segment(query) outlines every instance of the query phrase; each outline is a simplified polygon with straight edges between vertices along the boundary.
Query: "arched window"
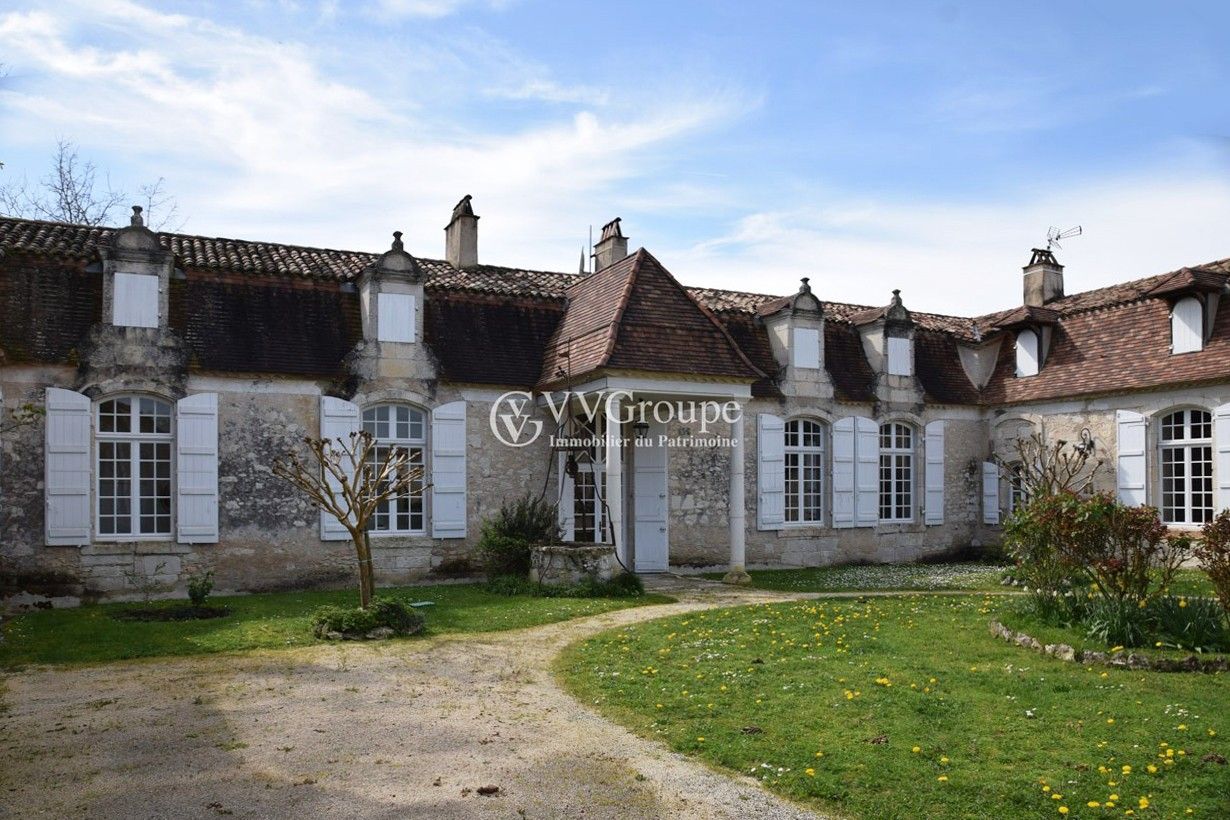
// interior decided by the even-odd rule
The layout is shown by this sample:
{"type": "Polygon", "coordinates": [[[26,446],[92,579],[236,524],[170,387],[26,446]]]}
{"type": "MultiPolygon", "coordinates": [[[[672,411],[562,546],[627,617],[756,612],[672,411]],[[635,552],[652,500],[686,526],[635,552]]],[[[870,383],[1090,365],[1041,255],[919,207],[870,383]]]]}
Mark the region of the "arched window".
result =
{"type": "MultiPolygon", "coordinates": [[[[376,460],[383,460],[391,447],[407,452],[410,466],[425,467],[426,421],[424,412],[412,406],[400,404],[379,404],[364,409],[362,417],[363,430],[374,436],[377,444],[373,455],[376,460]]],[[[380,504],[370,522],[371,532],[393,534],[423,534],[426,530],[424,491],[425,480],[425,475],[414,482],[408,491],[380,504]]]]}
{"type": "Polygon", "coordinates": [[[913,517],[914,450],[914,431],[908,424],[891,421],[880,426],[880,518],[884,521],[910,521],[913,517]]]}
{"type": "Polygon", "coordinates": [[[1016,377],[1026,377],[1036,375],[1039,371],[1039,354],[1038,335],[1034,330],[1024,329],[1017,334],[1016,341],[1016,377]]]}
{"type": "Polygon", "coordinates": [[[1162,502],[1161,509],[1163,522],[1176,524],[1200,524],[1210,521],[1213,516],[1212,422],[1210,412],[1193,409],[1176,411],[1163,417],[1161,426],[1160,449],[1162,502]]]}
{"type": "Polygon", "coordinates": [[[172,408],[169,403],[155,398],[138,396],[125,396],[108,399],[99,403],[97,409],[97,528],[100,536],[122,536],[135,539],[169,537],[172,532],[172,463],[173,441],[172,408]]]}
{"type": "Polygon", "coordinates": [[[1171,313],[1172,353],[1176,354],[1201,351],[1203,347],[1203,307],[1198,299],[1191,297],[1186,297],[1177,301],[1171,313]]]}
{"type": "Polygon", "coordinates": [[[785,496],[785,522],[790,523],[820,523],[823,517],[823,487],[825,440],[825,428],[821,423],[807,419],[793,419],[786,422],[784,430],[785,496]]]}

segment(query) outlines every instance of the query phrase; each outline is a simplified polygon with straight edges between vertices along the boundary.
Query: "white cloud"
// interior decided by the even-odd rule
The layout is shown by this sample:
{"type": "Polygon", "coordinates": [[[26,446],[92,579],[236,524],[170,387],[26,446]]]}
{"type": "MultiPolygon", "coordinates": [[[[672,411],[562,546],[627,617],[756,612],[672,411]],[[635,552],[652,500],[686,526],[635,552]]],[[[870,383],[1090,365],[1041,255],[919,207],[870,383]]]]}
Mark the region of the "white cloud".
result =
{"type": "MultiPolygon", "coordinates": [[[[425,104],[412,93],[393,95],[383,85],[379,95],[330,70],[329,57],[290,40],[276,41],[195,18],[164,14],[120,0],[0,16],[0,44],[33,80],[3,92],[7,135],[50,145],[58,134],[79,141],[87,154],[105,151],[146,177],[166,176],[192,231],[373,250],[384,246],[392,229],[404,229],[413,252],[436,257],[443,250],[442,230],[453,203],[464,193],[475,193],[478,211],[501,216],[483,221],[483,258],[568,269],[596,204],[655,167],[654,154],[682,137],[733,116],[741,107],[733,94],[663,95],[642,105],[623,104],[619,113],[550,109],[531,126],[467,126],[447,109],[425,104]]],[[[431,71],[457,72],[425,60],[413,65],[397,63],[409,88],[422,87],[438,94],[431,71]]],[[[497,54],[498,69],[531,72],[539,95],[561,88],[538,68],[497,54]]],[[[494,75],[490,65],[479,65],[467,82],[494,75]]]]}
{"type": "Polygon", "coordinates": [[[808,276],[821,299],[875,305],[887,304],[892,288],[900,288],[907,307],[923,311],[975,315],[1021,304],[1021,267],[1028,261],[1029,249],[1045,242],[1047,226],[1083,225],[1084,235],[1067,241],[1057,254],[1065,265],[1066,291],[1077,292],[1230,256],[1226,227],[1230,222],[1230,180],[1198,161],[1180,165],[1025,192],[1016,200],[956,205],[939,201],[895,201],[833,197],[827,204],[748,214],[737,221],[726,234],[690,247],[672,249],[662,256],[674,273],[685,281],[772,293],[793,293],[801,276],[808,276]]]}
{"type": "Polygon", "coordinates": [[[377,0],[375,7],[378,13],[401,17],[442,18],[454,14],[468,6],[480,5],[498,9],[506,5],[508,0],[377,0]]]}

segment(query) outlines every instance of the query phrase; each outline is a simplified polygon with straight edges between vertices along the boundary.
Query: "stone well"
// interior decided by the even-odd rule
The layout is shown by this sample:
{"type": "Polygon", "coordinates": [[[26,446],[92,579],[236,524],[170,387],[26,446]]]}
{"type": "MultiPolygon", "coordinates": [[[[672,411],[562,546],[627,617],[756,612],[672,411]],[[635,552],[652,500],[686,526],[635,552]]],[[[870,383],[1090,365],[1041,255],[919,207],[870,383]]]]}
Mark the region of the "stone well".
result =
{"type": "Polygon", "coordinates": [[[531,554],[530,579],[536,583],[568,585],[575,584],[586,578],[601,581],[609,580],[619,572],[619,566],[613,545],[587,544],[556,544],[534,547],[531,554]]]}

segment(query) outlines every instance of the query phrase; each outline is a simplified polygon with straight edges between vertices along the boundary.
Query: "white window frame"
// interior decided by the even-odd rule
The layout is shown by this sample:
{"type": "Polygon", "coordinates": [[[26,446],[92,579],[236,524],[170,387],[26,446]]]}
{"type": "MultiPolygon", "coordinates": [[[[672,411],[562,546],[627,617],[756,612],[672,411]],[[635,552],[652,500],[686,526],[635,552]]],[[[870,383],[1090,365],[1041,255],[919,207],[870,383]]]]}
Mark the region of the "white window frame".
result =
{"type": "Polygon", "coordinates": [[[881,523],[897,524],[913,522],[915,516],[917,473],[916,466],[916,454],[918,434],[913,425],[903,421],[887,421],[880,424],[880,468],[879,513],[881,523]],[[900,444],[902,430],[908,435],[908,445],[900,444]],[[901,474],[903,470],[908,474],[904,479],[901,474]],[[906,515],[900,515],[903,509],[907,511],[906,515]],[[885,445],[887,434],[889,444],[885,445]],[[884,515],[887,507],[889,515],[884,515]]]}
{"type": "MultiPolygon", "coordinates": [[[[93,407],[94,445],[91,462],[93,473],[94,508],[93,525],[97,540],[101,542],[159,541],[173,541],[175,537],[177,492],[176,483],[175,404],[158,396],[135,394],[121,394],[103,397],[93,407]],[[165,445],[168,451],[165,477],[154,476],[153,481],[166,480],[168,489],[166,500],[168,511],[165,517],[167,521],[165,532],[141,533],[141,486],[142,444],[165,445]],[[103,495],[104,481],[117,481],[122,479],[103,477],[102,456],[105,445],[126,445],[130,448],[128,458],[130,487],[126,497],[129,503],[129,532],[103,532],[103,499],[118,500],[122,497],[114,493],[103,495]],[[140,432],[141,401],[154,402],[166,409],[167,432],[140,432]],[[103,408],[111,402],[129,401],[128,424],[129,430],[125,432],[103,431],[103,408]]],[[[113,459],[114,463],[124,463],[118,459],[113,459]]],[[[155,501],[162,496],[155,495],[155,501]]],[[[109,518],[119,518],[113,514],[109,518]]]]}
{"type": "Polygon", "coordinates": [[[784,429],[784,458],[783,462],[785,495],[784,512],[784,522],[786,527],[811,527],[823,525],[826,508],[824,501],[827,489],[825,477],[828,433],[828,426],[819,420],[806,417],[797,417],[786,421],[784,429]],[[804,471],[809,469],[816,470],[814,493],[804,492],[804,471]],[[812,506],[804,506],[804,499],[813,495],[817,502],[812,506]],[[813,443],[806,444],[804,436],[813,436],[813,443]]]}
{"type": "Polygon", "coordinates": [[[403,448],[411,452],[418,451],[418,461],[411,457],[410,466],[423,466],[424,473],[419,490],[399,495],[384,502],[370,520],[368,531],[371,537],[401,537],[426,535],[430,528],[427,495],[429,468],[428,462],[429,414],[422,408],[409,402],[377,402],[364,406],[360,414],[360,429],[371,433],[375,439],[377,458],[382,458],[382,448],[403,448]],[[397,527],[396,520],[402,513],[392,511],[393,504],[405,500],[408,504],[406,515],[412,523],[415,516],[413,501],[417,496],[421,526],[397,527]],[[403,422],[396,418],[397,410],[407,410],[407,419],[403,422]],[[398,425],[405,423],[407,427],[406,436],[397,435],[398,425]],[[421,435],[413,435],[416,413],[421,435]],[[380,424],[387,424],[387,435],[379,435],[380,424]],[[379,417],[382,410],[388,410],[388,417],[383,420],[379,417]],[[381,526],[381,518],[387,519],[385,525],[381,526]]]}
{"type": "Polygon", "coordinates": [[[1161,414],[1158,429],[1159,462],[1158,471],[1158,507],[1164,524],[1181,528],[1195,528],[1212,519],[1216,512],[1216,483],[1214,475],[1215,455],[1212,412],[1203,408],[1182,408],[1161,414]],[[1181,466],[1182,476],[1167,476],[1167,467],[1181,466]],[[1198,491],[1192,487],[1196,478],[1205,482],[1205,489],[1198,491]],[[1207,506],[1202,505],[1198,507],[1194,504],[1197,495],[1207,498],[1207,506]],[[1181,496],[1180,504],[1169,503],[1168,496],[1181,496]],[[1167,489],[1167,481],[1178,481],[1178,489],[1167,489]],[[1193,468],[1202,469],[1203,475],[1193,476],[1193,468]],[[1176,428],[1182,438],[1172,437],[1176,428]],[[1181,513],[1183,520],[1177,520],[1175,512],[1181,513]],[[1195,521],[1198,510],[1202,517],[1195,521]]]}
{"type": "Polygon", "coordinates": [[[1005,466],[1004,471],[1006,512],[1010,514],[1015,512],[1029,502],[1028,495],[1024,486],[1024,465],[1019,462],[1014,462],[1005,466]]]}
{"type": "MultiPolygon", "coordinates": [[[[569,531],[564,535],[578,544],[576,522],[582,515],[593,518],[593,538],[585,543],[606,543],[608,535],[605,514],[605,446],[597,445],[586,455],[576,458],[577,475],[592,475],[594,493],[592,499],[577,498],[577,493],[580,486],[575,477],[565,475],[569,452],[560,452],[559,457],[559,468],[561,479],[561,492],[560,505],[569,504],[570,515],[562,515],[568,522],[569,531]],[[592,503],[592,511],[579,512],[579,508],[587,502],[592,503]]],[[[565,435],[602,440],[606,422],[604,414],[595,414],[592,419],[582,412],[574,414],[573,421],[574,434],[561,431],[561,435],[565,435]]]]}

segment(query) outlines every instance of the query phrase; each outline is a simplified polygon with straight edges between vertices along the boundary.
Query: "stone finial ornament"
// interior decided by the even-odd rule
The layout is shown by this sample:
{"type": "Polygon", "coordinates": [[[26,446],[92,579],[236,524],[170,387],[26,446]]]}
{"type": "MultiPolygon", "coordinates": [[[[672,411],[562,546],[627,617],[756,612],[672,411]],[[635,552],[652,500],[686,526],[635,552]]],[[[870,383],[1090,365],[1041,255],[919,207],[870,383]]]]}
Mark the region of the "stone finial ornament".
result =
{"type": "Polygon", "coordinates": [[[142,216],[143,208],[139,205],[133,205],[132,208],[133,212],[130,221],[130,225],[136,227],[144,227],[144,221],[142,216]]]}

